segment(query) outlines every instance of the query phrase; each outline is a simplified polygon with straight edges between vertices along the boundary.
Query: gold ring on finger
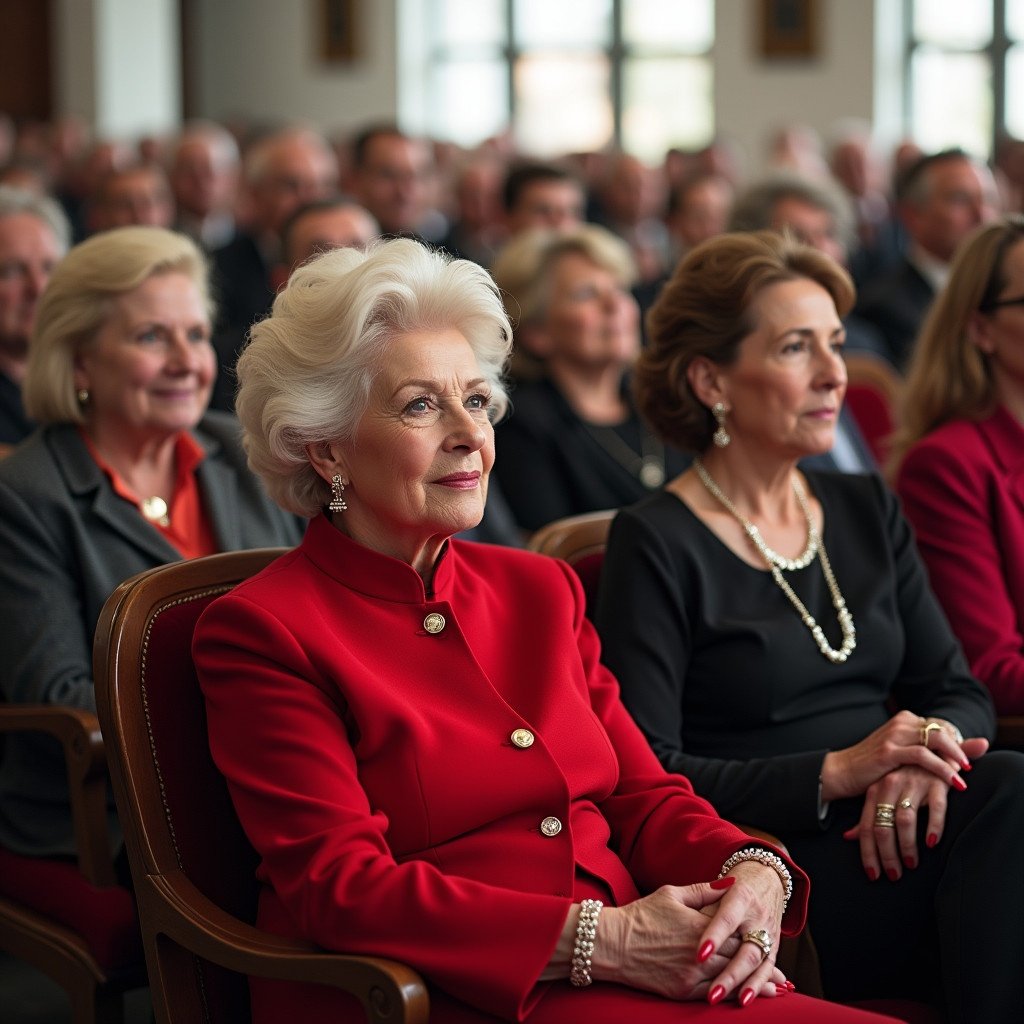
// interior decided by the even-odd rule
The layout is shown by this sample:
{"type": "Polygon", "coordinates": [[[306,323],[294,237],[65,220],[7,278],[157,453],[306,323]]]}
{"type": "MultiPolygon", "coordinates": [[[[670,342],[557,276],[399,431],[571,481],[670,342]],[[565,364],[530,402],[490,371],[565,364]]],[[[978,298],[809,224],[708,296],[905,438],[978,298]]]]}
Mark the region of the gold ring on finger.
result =
{"type": "Polygon", "coordinates": [[[891,828],[895,828],[895,805],[887,803],[877,803],[876,807],[874,823],[877,827],[891,828]]]}
{"type": "Polygon", "coordinates": [[[912,800],[908,797],[904,797],[899,800],[898,806],[900,809],[909,810],[913,810],[914,806],[912,800]]]}
{"type": "Polygon", "coordinates": [[[762,962],[770,955],[773,947],[773,943],[770,934],[767,930],[763,928],[749,931],[742,936],[742,942],[749,942],[758,946],[762,952],[762,962]]]}
{"type": "Polygon", "coordinates": [[[940,731],[944,728],[942,724],[935,722],[926,722],[920,728],[921,743],[927,748],[929,748],[931,732],[940,731]]]}

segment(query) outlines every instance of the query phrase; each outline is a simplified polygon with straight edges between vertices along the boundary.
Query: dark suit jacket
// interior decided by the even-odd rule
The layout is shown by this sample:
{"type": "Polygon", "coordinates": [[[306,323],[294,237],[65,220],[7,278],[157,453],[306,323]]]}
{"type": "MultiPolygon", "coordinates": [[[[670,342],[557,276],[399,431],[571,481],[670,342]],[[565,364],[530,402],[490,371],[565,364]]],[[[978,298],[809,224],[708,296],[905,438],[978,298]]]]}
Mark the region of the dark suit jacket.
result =
{"type": "Polygon", "coordinates": [[[944,425],[917,443],[902,462],[896,485],[907,515],[916,532],[918,547],[929,573],[931,584],[964,648],[974,674],[990,688],[1000,714],[1024,714],[1024,429],[1008,411],[1001,409],[981,422],[957,421],[944,425]]]}
{"type": "Polygon", "coordinates": [[[219,369],[211,404],[214,409],[233,410],[235,385],[234,366],[253,323],[269,314],[274,295],[271,279],[271,272],[255,239],[251,235],[239,233],[231,242],[217,250],[211,255],[213,292],[217,305],[217,312],[213,343],[218,357],[219,369]]]}
{"type": "MultiPolygon", "coordinates": [[[[0,464],[0,681],[3,699],[12,702],[39,702],[93,709],[95,705],[91,666],[93,632],[104,602],[121,581],[141,571],[182,557],[158,530],[113,491],[73,425],[55,425],[40,429],[0,464]]],[[[238,422],[227,414],[209,413],[193,434],[208,454],[197,470],[198,483],[220,550],[295,544],[300,538],[300,523],[271,502],[246,465],[238,437],[238,422]]],[[[74,852],[63,767],[53,747],[45,741],[9,735],[0,769],[0,843],[23,853],[64,854],[74,852]]],[[[120,839],[111,813],[113,836],[120,839]]]]}
{"type": "Polygon", "coordinates": [[[0,373],[0,444],[17,444],[32,432],[34,425],[26,416],[22,402],[20,387],[4,374],[0,373]]]}
{"type": "Polygon", "coordinates": [[[889,359],[900,371],[905,369],[918,332],[935,294],[931,285],[906,258],[902,258],[892,269],[866,286],[859,297],[853,313],[877,326],[885,339],[889,359]]]}

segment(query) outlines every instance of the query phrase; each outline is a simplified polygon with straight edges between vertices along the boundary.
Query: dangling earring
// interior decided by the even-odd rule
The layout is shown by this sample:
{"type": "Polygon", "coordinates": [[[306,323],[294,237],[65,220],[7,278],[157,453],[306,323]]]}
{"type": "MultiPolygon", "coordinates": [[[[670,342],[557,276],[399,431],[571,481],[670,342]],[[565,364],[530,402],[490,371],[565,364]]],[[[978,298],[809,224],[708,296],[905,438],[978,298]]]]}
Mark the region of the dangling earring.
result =
{"type": "Polygon", "coordinates": [[[340,475],[336,474],[332,477],[331,484],[331,500],[328,505],[328,509],[333,513],[346,511],[348,507],[344,499],[343,494],[345,488],[345,484],[340,475]]]}
{"type": "Polygon", "coordinates": [[[725,404],[721,402],[716,402],[711,410],[717,423],[717,428],[712,437],[713,442],[718,448],[723,448],[729,445],[731,438],[725,427],[725,422],[727,410],[725,404]]]}
{"type": "Polygon", "coordinates": [[[86,388],[81,388],[77,390],[76,395],[77,400],[80,406],[86,406],[90,399],[90,391],[86,388]]]}

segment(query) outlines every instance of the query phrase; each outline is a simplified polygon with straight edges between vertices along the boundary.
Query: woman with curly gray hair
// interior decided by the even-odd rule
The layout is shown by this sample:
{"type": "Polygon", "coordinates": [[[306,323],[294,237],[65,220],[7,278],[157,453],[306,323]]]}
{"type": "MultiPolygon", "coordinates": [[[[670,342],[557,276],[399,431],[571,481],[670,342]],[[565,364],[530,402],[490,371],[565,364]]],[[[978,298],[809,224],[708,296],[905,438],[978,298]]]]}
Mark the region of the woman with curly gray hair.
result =
{"type": "MultiPolygon", "coordinates": [[[[775,996],[789,992],[772,956],[780,930],[799,928],[806,894],[801,873],[780,853],[721,821],[681,778],[663,772],[618,700],[614,680],[602,669],[576,577],[564,563],[520,551],[450,539],[482,516],[494,454],[492,421],[506,406],[500,376],[512,333],[494,284],[483,269],[402,239],[326,254],[297,270],[239,361],[239,409],[251,464],[286,509],[314,517],[300,547],[211,605],[198,626],[194,651],[207,704],[211,750],[227,779],[242,824],[261,857],[261,925],[332,949],[392,957],[410,964],[427,978],[435,1021],[620,1021],[635,1013],[652,1022],[689,1020],[685,1000],[753,1002],[754,1020],[858,1020],[863,1016],[791,995],[782,1012],[775,996]]],[[[325,988],[252,980],[254,1021],[347,1019],[343,998],[325,988]]]]}

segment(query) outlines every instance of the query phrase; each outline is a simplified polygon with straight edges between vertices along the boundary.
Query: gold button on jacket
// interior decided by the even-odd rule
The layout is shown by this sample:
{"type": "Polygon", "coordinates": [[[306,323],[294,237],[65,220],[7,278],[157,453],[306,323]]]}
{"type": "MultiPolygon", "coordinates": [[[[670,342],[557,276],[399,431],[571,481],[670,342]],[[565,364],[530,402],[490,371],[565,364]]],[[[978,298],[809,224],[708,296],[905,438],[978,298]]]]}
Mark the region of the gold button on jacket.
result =
{"type": "Polygon", "coordinates": [[[548,837],[553,837],[559,834],[562,829],[562,823],[557,817],[549,816],[541,821],[540,828],[542,834],[548,837]]]}
{"type": "Polygon", "coordinates": [[[523,728],[515,729],[511,734],[511,742],[517,747],[521,749],[526,749],[533,745],[535,739],[534,735],[529,729],[523,728]]]}
{"type": "Polygon", "coordinates": [[[427,615],[423,621],[423,626],[426,631],[431,634],[439,634],[445,627],[446,621],[443,615],[435,612],[427,615]]]}

